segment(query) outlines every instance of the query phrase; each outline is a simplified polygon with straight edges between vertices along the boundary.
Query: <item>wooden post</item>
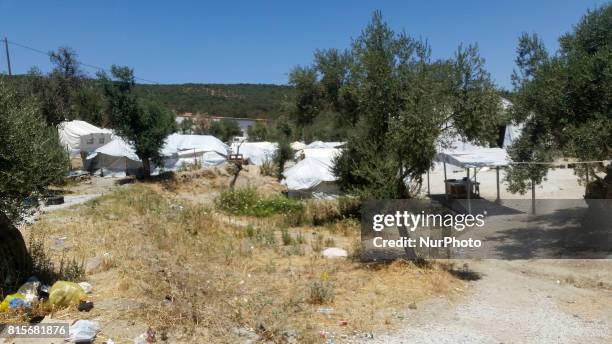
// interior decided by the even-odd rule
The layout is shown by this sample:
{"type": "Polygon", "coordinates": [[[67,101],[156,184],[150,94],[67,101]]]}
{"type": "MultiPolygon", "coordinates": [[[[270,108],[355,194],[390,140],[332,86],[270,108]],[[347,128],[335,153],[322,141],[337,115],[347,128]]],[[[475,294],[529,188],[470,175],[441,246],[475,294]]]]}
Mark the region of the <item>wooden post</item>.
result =
{"type": "Polygon", "coordinates": [[[586,183],[588,187],[589,181],[590,183],[589,176],[589,168],[588,164],[585,164],[586,178],[586,183]]]}
{"type": "Polygon", "coordinates": [[[470,173],[470,169],[469,167],[466,169],[467,173],[467,187],[466,185],[467,193],[468,209],[468,213],[471,214],[471,184],[470,173]]]}
{"type": "Polygon", "coordinates": [[[532,214],[535,214],[536,212],[536,208],[535,199],[536,201],[535,194],[535,184],[533,180],[531,180],[532,194],[532,214]]]}
{"type": "Polygon", "coordinates": [[[498,165],[496,168],[496,183],[497,195],[496,202],[500,202],[500,183],[499,178],[500,168],[498,165]]]}
{"type": "Polygon", "coordinates": [[[444,160],[443,164],[444,170],[444,181],[448,180],[447,179],[447,174],[446,163],[444,160]]]}
{"type": "Polygon", "coordinates": [[[429,168],[427,171],[427,195],[429,196],[431,195],[430,190],[430,177],[429,168]]]}
{"type": "Polygon", "coordinates": [[[12,76],[12,71],[10,57],[8,45],[8,41],[6,37],[5,36],[4,41],[5,45],[6,57],[8,69],[8,75],[11,76],[12,76]]]}

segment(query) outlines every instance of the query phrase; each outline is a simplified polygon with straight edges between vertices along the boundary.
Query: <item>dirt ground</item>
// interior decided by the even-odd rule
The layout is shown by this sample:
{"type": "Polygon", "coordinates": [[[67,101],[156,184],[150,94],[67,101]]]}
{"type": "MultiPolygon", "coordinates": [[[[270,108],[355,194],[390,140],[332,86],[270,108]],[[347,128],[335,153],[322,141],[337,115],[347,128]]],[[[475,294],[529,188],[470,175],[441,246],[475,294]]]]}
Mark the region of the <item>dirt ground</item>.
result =
{"type": "MultiPolygon", "coordinates": [[[[230,176],[223,168],[179,174],[174,182],[141,183],[118,186],[114,178],[93,178],[64,187],[67,205],[47,207],[34,223],[21,227],[24,236],[42,235],[55,262],[67,255],[84,259],[87,279],[95,288],[89,298],[96,305],[90,313],[80,313],[73,309],[58,310],[47,317],[63,321],[84,318],[98,320],[103,327],[95,343],[111,338],[116,343],[130,343],[150,326],[157,330],[158,342],[181,343],[205,342],[218,343],[291,342],[298,343],[485,343],[612,343],[612,260],[477,260],[440,262],[441,267],[451,264],[470,273],[453,275],[438,268],[426,269],[403,263],[373,268],[350,260],[325,260],[313,249],[320,235],[333,239],[334,245],[351,251],[358,234],[340,225],[320,227],[304,226],[289,228],[288,233],[296,240],[305,240],[304,244],[283,245],[277,222],[259,219],[231,216],[213,211],[215,198],[228,186],[230,176]],[[327,275],[336,285],[336,298],[332,303],[317,305],[306,302],[309,285],[327,275]],[[276,239],[274,244],[265,243],[244,235],[250,228],[268,229],[276,239]],[[185,209],[203,211],[206,218],[180,215],[185,209]],[[195,228],[200,232],[197,236],[185,234],[195,228]]],[[[582,198],[583,190],[570,169],[553,170],[537,194],[542,198],[582,198]]],[[[256,167],[249,166],[241,174],[237,187],[252,186],[265,195],[278,194],[285,189],[272,178],[260,176],[256,167]]],[[[478,174],[483,197],[495,198],[495,171],[478,174]]],[[[443,193],[442,176],[436,172],[431,175],[432,193],[443,193]]],[[[501,198],[528,198],[509,194],[504,191],[501,198]]],[[[461,178],[464,172],[458,172],[452,177],[461,178]]]]}
{"type": "Polygon", "coordinates": [[[611,283],[612,260],[566,261],[552,260],[516,261],[484,260],[468,262],[470,269],[478,275],[477,280],[469,282],[467,297],[455,303],[444,298],[434,298],[414,312],[410,314],[401,330],[393,332],[377,332],[374,339],[361,342],[366,343],[612,343],[612,292],[611,283]]]}

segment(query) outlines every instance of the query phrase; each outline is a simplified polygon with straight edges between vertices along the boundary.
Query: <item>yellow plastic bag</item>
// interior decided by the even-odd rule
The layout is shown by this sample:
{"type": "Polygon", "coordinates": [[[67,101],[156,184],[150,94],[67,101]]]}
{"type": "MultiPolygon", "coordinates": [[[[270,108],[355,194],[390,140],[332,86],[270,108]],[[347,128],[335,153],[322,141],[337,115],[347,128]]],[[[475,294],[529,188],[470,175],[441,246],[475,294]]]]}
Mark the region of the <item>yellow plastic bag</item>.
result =
{"type": "Polygon", "coordinates": [[[52,305],[57,306],[63,307],[68,306],[72,304],[75,305],[79,304],[80,300],[86,296],[82,288],[77,283],[65,281],[56,281],[53,285],[49,290],[49,301],[52,305]]]}
{"type": "Polygon", "coordinates": [[[13,299],[25,299],[25,297],[23,294],[19,293],[14,293],[6,296],[2,302],[0,304],[0,311],[2,312],[6,312],[9,308],[10,301],[13,299]]]}

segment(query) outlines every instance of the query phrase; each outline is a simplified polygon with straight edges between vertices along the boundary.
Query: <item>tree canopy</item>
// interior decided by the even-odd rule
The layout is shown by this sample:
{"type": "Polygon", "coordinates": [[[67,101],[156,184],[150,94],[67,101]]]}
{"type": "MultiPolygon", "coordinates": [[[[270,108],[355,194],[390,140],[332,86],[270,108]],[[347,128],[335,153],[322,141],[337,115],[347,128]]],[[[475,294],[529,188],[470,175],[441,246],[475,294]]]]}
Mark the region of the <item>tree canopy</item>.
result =
{"type": "Polygon", "coordinates": [[[153,102],[140,99],[134,92],[135,84],[133,70],[127,67],[111,66],[112,80],[103,75],[99,76],[105,83],[104,91],[108,105],[108,114],[111,124],[121,136],[134,146],[136,153],[143,163],[144,177],[150,176],[150,162],[161,164],[161,150],[165,142],[166,137],[175,130],[175,119],[173,113],[153,102]]]}
{"type": "Polygon", "coordinates": [[[40,113],[40,108],[34,98],[20,94],[5,84],[4,80],[0,77],[0,134],[0,210],[12,220],[18,219],[28,205],[35,205],[38,197],[43,196],[48,186],[52,183],[61,181],[68,169],[69,165],[68,155],[60,143],[57,130],[46,124],[40,113]]]}
{"type": "Polygon", "coordinates": [[[335,113],[338,128],[343,128],[348,136],[348,142],[342,154],[336,161],[334,170],[343,189],[363,196],[375,198],[398,198],[411,197],[421,184],[421,176],[431,167],[437,144],[445,138],[460,136],[466,140],[486,145],[497,142],[498,128],[501,123],[501,105],[499,95],[475,46],[459,47],[453,59],[432,61],[429,43],[393,31],[384,21],[380,12],[375,12],[370,23],[347,51],[329,50],[315,52],[315,64],[310,67],[297,67],[290,75],[290,83],[296,86],[297,100],[294,110],[298,126],[311,125],[313,117],[335,113]]]}
{"type": "MultiPolygon", "coordinates": [[[[612,151],[612,5],[608,4],[587,13],[571,31],[559,38],[560,50],[550,55],[538,35],[523,34],[519,39],[516,62],[517,68],[513,75],[515,94],[512,115],[515,121],[526,123],[523,135],[509,150],[510,157],[517,162],[551,162],[554,158],[562,156],[576,158],[581,161],[605,160],[610,158],[612,151]]],[[[515,165],[510,170],[507,178],[511,191],[523,192],[533,184],[539,184],[547,174],[548,165],[515,165]]],[[[604,164],[592,164],[590,169],[603,170],[604,164]]],[[[579,165],[576,170],[582,175],[585,171],[585,165],[579,165]]]]}

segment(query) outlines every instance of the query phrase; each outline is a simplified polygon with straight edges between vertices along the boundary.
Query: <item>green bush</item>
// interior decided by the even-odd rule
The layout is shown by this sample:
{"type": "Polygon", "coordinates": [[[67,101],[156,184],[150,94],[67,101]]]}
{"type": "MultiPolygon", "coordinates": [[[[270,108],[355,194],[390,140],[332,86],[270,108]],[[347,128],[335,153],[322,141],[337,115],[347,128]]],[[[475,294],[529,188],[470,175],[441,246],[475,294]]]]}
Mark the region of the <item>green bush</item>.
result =
{"type": "Polygon", "coordinates": [[[223,211],[236,215],[244,215],[260,217],[265,217],[277,214],[290,215],[299,215],[303,210],[302,204],[298,201],[287,198],[283,196],[274,196],[265,198],[258,195],[254,188],[243,188],[241,189],[224,191],[219,195],[215,201],[216,206],[223,211]]]}

